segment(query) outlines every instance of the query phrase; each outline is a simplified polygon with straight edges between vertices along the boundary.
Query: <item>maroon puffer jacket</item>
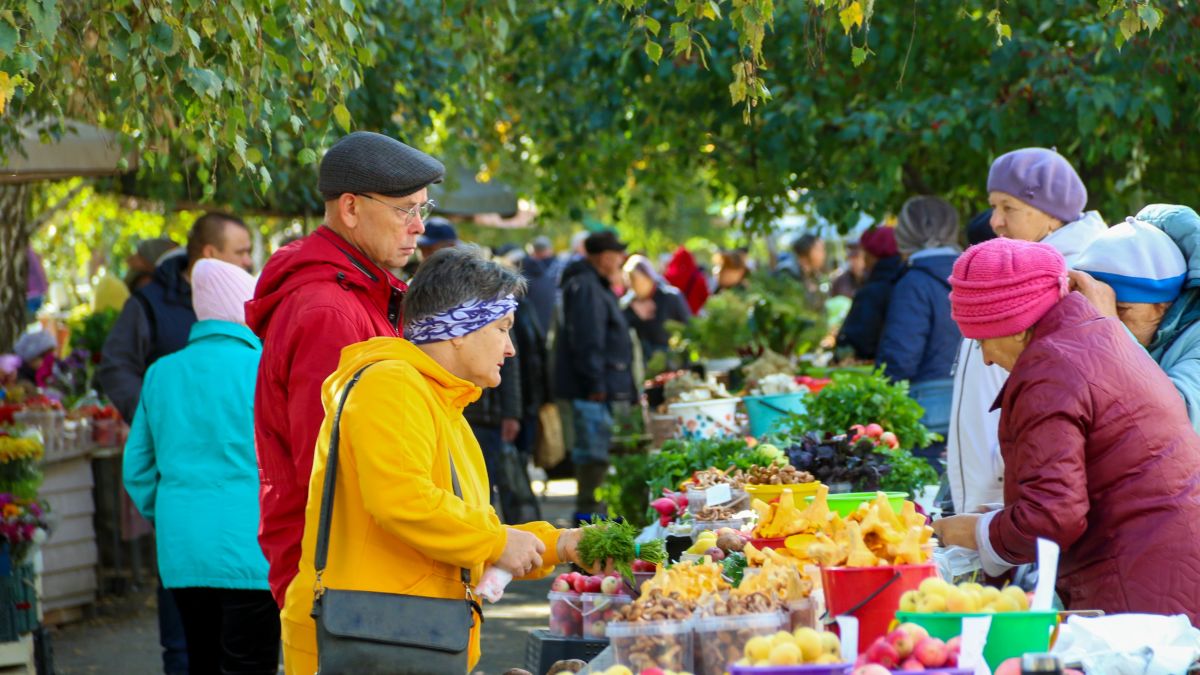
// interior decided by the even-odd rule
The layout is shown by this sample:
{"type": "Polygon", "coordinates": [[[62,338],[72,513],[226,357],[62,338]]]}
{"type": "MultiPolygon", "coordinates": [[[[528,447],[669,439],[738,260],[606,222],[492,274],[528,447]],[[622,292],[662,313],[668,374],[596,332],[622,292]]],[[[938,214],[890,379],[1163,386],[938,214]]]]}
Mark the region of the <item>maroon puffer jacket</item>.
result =
{"type": "Polygon", "coordinates": [[[1103,609],[1106,613],[1133,612],[1188,615],[1194,625],[1200,623],[1200,439],[1193,430],[1182,399],[1165,374],[1115,319],[1103,318],[1081,295],[1072,292],[1034,326],[1034,337],[1016,363],[999,400],[1002,410],[999,435],[1005,466],[1005,508],[990,522],[990,541],[997,554],[1015,564],[1034,562],[1038,536],[1056,541],[1062,549],[1057,587],[1068,609],[1103,609]]]}

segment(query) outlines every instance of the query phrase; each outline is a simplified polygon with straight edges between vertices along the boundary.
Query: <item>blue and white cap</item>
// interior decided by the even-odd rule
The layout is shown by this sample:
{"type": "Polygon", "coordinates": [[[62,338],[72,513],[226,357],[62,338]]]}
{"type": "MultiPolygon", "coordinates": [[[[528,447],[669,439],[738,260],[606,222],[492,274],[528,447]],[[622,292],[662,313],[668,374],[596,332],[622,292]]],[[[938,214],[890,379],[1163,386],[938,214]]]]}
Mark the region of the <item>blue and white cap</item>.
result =
{"type": "Polygon", "coordinates": [[[1114,289],[1117,301],[1124,303],[1157,303],[1172,302],[1180,295],[1187,273],[1187,265],[1182,253],[1171,237],[1154,225],[1128,217],[1125,222],[1113,226],[1099,236],[1087,247],[1074,264],[1075,269],[1086,272],[1114,289]]]}

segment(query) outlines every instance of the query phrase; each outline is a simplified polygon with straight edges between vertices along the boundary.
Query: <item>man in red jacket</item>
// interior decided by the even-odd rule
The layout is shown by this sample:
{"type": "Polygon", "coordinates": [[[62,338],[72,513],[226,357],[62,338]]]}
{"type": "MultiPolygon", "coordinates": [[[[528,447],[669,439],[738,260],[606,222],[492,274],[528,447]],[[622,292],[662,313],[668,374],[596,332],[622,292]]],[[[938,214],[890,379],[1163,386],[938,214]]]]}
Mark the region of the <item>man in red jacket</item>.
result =
{"type": "Polygon", "coordinates": [[[264,268],[253,299],[246,306],[247,324],[264,342],[255,398],[255,433],[260,476],[260,544],[269,563],[269,582],[275,598],[282,607],[287,587],[298,571],[307,495],[316,437],[324,417],[320,394],[321,383],[335,370],[343,347],[379,336],[401,336],[401,301],[406,287],[387,270],[403,267],[413,253],[433,205],[427,196],[427,186],[442,179],[445,167],[434,158],[383,135],[357,131],[340,140],[325,155],[320,166],[318,187],[325,201],[325,224],[312,234],[278,250],[264,268]]]}

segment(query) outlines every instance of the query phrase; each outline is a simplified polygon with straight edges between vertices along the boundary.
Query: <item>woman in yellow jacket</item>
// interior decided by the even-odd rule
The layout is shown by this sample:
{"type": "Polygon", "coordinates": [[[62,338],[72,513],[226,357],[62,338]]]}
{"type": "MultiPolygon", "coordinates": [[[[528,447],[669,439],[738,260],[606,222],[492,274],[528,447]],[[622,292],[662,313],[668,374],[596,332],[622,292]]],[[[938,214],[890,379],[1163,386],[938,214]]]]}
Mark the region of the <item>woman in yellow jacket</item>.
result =
{"type": "MultiPolygon", "coordinates": [[[[558,530],[545,521],[510,527],[502,525],[489,503],[490,488],[480,447],[462,413],[465,407],[479,398],[482,388],[499,385],[501,364],[515,353],[509,334],[518,295],[525,289],[522,277],[488,260],[473,246],[441,250],[421,266],[405,298],[406,335],[410,339],[378,338],[344,348],[337,370],[325,381],[323,395],[326,418],[318,439],[310,485],[299,573],[289,586],[281,619],[286,673],[309,675],[317,671],[316,628],[310,614],[314,597],[314,553],[333,416],[342,390],[357,371],[370,364],[346,401],[341,420],[339,456],[327,566],[322,579],[323,587],[453,599],[465,598],[460,569],[469,569],[474,586],[487,566],[503,568],[518,578],[546,577],[559,562],[577,562],[578,530],[558,530]],[[454,496],[450,475],[451,458],[459,478],[462,497],[454,496]]],[[[471,629],[469,662],[472,669],[480,657],[478,620],[471,629]]]]}

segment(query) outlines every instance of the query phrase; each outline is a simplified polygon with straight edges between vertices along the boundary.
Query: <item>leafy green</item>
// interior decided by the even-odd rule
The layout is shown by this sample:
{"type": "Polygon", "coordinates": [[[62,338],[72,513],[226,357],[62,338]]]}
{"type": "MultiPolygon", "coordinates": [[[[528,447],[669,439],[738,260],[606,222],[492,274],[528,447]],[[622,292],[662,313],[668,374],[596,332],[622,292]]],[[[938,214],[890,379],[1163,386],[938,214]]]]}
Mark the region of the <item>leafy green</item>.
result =
{"type": "Polygon", "coordinates": [[[675,439],[665,442],[658,452],[651,454],[630,454],[613,457],[613,471],[597,493],[608,506],[610,515],[623,518],[627,521],[641,527],[648,525],[656,517],[649,509],[650,497],[662,496],[663,490],[677,491],[680,483],[691,477],[694,472],[713,467],[724,469],[733,466],[744,470],[756,465],[767,467],[774,459],[748,447],[745,440],[739,438],[686,441],[675,439]]]}
{"type": "Polygon", "coordinates": [[[749,564],[743,552],[734,552],[727,555],[722,563],[723,567],[723,576],[729,580],[732,586],[736,587],[740,585],[746,568],[749,564]]]}
{"type": "Polygon", "coordinates": [[[846,433],[854,424],[877,423],[896,434],[902,448],[923,448],[940,438],[920,423],[924,412],[920,405],[908,395],[908,382],[891,383],[880,369],[872,373],[851,371],[837,372],[832,375],[833,382],[808,400],[805,411],[791,417],[784,427],[784,436],[802,436],[805,432],[818,431],[834,435],[846,433]]]}
{"type": "Polygon", "coordinates": [[[591,523],[582,523],[582,532],[578,545],[578,552],[581,563],[588,567],[611,560],[616,568],[629,580],[633,580],[631,564],[637,558],[657,565],[666,561],[666,549],[662,540],[656,540],[643,544],[637,544],[635,540],[640,530],[631,523],[601,519],[595,516],[591,523]]]}

